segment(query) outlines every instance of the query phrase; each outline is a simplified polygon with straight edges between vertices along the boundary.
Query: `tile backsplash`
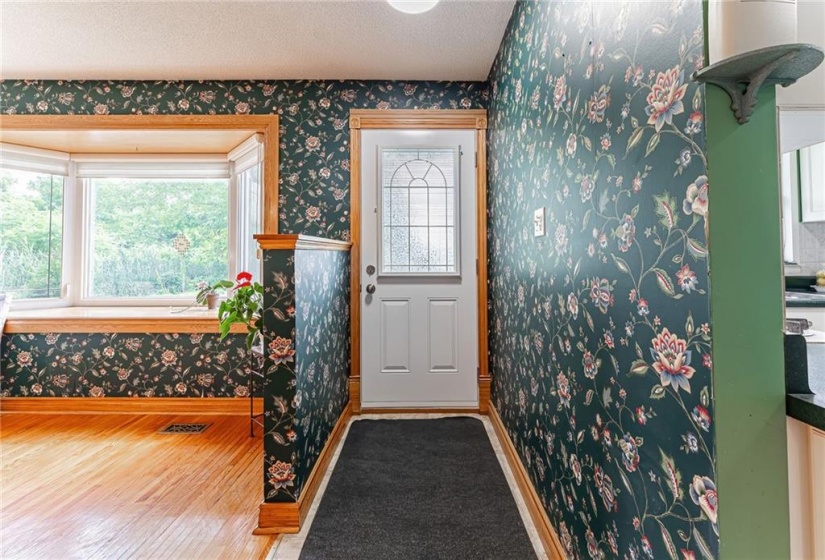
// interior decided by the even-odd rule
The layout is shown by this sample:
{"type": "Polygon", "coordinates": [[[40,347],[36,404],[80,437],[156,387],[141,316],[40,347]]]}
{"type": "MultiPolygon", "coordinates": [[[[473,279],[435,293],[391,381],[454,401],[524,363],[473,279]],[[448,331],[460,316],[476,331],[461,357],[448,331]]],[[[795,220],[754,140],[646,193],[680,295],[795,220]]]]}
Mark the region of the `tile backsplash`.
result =
{"type": "Polygon", "coordinates": [[[796,257],[796,265],[786,265],[785,268],[786,275],[814,275],[817,270],[825,269],[825,222],[811,222],[809,223],[800,223],[798,229],[796,230],[799,234],[798,253],[796,257]]]}

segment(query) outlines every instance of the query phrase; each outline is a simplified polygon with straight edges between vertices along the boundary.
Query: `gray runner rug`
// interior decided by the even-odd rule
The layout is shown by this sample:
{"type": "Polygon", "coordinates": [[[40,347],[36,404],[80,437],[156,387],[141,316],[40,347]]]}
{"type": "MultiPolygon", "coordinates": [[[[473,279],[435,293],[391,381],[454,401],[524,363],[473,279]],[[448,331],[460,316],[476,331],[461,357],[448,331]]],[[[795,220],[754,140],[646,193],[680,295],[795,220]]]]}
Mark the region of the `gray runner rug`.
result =
{"type": "Polygon", "coordinates": [[[411,420],[361,420],[353,422],[301,552],[301,560],[328,560],[487,559],[491,560],[532,559],[536,556],[511,492],[482,422],[469,416],[437,419],[411,420]]]}

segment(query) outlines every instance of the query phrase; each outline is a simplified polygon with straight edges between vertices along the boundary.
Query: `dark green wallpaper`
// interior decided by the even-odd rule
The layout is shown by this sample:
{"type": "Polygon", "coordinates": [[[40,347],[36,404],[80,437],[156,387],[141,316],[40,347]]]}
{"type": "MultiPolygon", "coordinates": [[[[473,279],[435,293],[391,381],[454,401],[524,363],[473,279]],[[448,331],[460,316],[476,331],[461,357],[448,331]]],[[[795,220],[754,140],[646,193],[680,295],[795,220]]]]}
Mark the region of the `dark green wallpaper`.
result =
{"type": "Polygon", "coordinates": [[[91,397],[248,397],[247,378],[248,361],[244,335],[231,335],[222,342],[217,334],[105,334],[75,333],[67,334],[32,333],[3,335],[0,353],[0,396],[91,397]]]}
{"type": "Polygon", "coordinates": [[[264,298],[263,331],[266,350],[265,363],[264,404],[265,500],[272,502],[296,501],[335,424],[346,406],[349,397],[347,381],[350,361],[349,298],[349,252],[305,250],[269,250],[264,252],[264,298]]]}
{"type": "Polygon", "coordinates": [[[703,63],[702,3],[698,0],[675,0],[664,2],[518,2],[491,75],[489,128],[490,338],[493,400],[570,558],[714,558],[719,555],[707,240],[708,186],[704,134],[704,89],[689,78],[703,63]],[[533,238],[533,211],[546,208],[546,237],[533,238]]]}
{"type": "Polygon", "coordinates": [[[0,112],[10,114],[258,114],[277,113],[280,117],[280,233],[298,233],[346,240],[349,235],[349,110],[353,108],[404,108],[428,109],[483,108],[488,104],[486,83],[473,82],[283,81],[140,82],[128,81],[33,81],[0,81],[0,112]]]}
{"type": "MultiPolygon", "coordinates": [[[[280,114],[280,232],[305,234],[342,239],[349,237],[349,135],[348,116],[350,108],[413,108],[424,109],[477,108],[486,106],[488,94],[486,83],[467,82],[286,81],[136,82],[132,81],[0,81],[0,112],[8,114],[280,114]]],[[[68,368],[54,369],[45,357],[34,372],[26,363],[10,382],[8,374],[1,389],[12,395],[22,394],[24,380],[31,379],[30,386],[48,387],[48,383],[33,381],[67,376],[66,386],[86,387],[78,372],[68,368]]],[[[31,356],[41,356],[47,346],[42,333],[15,337],[4,353],[0,365],[6,370],[14,366],[8,357],[10,352],[28,352],[32,346],[43,351],[31,351],[31,356]]],[[[140,388],[124,387],[125,392],[135,390],[141,395],[165,395],[171,382],[169,375],[146,376],[138,368],[128,375],[130,380],[139,375],[140,388]]],[[[205,389],[194,383],[186,394],[214,393],[218,396],[234,394],[235,381],[219,382],[205,389]]],[[[140,336],[144,348],[148,348],[157,337],[140,336]]],[[[116,392],[122,384],[116,379],[106,385],[116,392]]],[[[157,355],[151,361],[171,372],[157,355]]],[[[59,394],[66,394],[65,387],[56,387],[59,394]]],[[[197,349],[193,347],[182,350],[186,354],[197,349]]]]}

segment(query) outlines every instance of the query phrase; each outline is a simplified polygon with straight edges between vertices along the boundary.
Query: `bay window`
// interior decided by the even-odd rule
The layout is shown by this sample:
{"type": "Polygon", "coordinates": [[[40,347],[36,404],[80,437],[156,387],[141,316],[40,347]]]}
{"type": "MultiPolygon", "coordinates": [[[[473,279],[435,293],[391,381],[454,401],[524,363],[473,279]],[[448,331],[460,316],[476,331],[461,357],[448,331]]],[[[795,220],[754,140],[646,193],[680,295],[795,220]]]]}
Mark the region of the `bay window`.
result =
{"type": "Polygon", "coordinates": [[[2,144],[0,148],[0,292],[11,294],[14,308],[79,305],[185,305],[193,302],[197,283],[233,277],[241,270],[250,271],[257,280],[260,274],[253,235],[262,231],[261,140],[255,135],[229,154],[203,155],[166,154],[154,155],[65,154],[2,144]]]}

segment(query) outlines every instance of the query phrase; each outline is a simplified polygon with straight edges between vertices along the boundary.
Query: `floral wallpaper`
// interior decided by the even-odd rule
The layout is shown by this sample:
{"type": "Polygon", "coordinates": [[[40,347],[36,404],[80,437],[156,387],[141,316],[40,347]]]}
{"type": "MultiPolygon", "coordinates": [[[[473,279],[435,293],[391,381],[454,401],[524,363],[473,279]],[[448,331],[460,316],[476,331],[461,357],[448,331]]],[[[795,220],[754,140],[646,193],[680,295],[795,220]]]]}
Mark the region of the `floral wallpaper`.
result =
{"type": "Polygon", "coordinates": [[[8,81],[0,81],[0,112],[7,114],[260,114],[277,113],[280,117],[280,233],[299,233],[337,239],[349,239],[349,110],[353,108],[435,109],[484,108],[487,103],[487,85],[481,82],[289,81],[138,81],[8,81]]]}
{"type": "Polygon", "coordinates": [[[249,397],[247,378],[249,363],[243,335],[231,335],[222,342],[217,334],[30,334],[3,334],[0,355],[0,396],[99,397],[249,397]]]}
{"type": "Polygon", "coordinates": [[[638,3],[540,2],[518,1],[492,72],[489,127],[490,345],[493,400],[544,503],[569,558],[716,558],[719,552],[707,247],[708,191],[703,125],[704,89],[688,77],[703,64],[702,2],[695,0],[638,3]],[[536,208],[545,208],[547,236],[534,238],[532,220],[536,208]]]}
{"type": "Polygon", "coordinates": [[[348,384],[350,350],[349,311],[349,256],[348,252],[308,250],[264,250],[264,300],[263,331],[266,350],[265,363],[264,404],[265,500],[272,502],[296,501],[329,435],[348,402],[348,384]]]}
{"type": "Polygon", "coordinates": [[[350,370],[350,321],[349,308],[350,286],[349,254],[344,252],[303,250],[296,257],[296,291],[297,295],[296,316],[297,337],[296,358],[298,365],[296,427],[298,434],[300,464],[296,470],[297,479],[303,483],[308,477],[331,432],[349,401],[348,381],[350,370]]]}

